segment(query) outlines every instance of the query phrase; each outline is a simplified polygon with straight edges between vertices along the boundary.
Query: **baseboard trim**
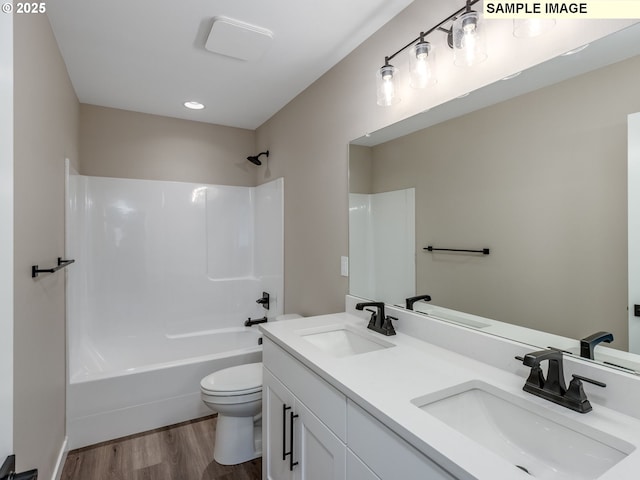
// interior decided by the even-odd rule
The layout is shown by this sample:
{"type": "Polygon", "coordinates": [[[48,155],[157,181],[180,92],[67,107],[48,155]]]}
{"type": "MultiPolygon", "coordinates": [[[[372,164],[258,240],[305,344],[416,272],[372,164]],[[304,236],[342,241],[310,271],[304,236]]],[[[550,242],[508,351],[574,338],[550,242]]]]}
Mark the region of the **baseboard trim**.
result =
{"type": "Polygon", "coordinates": [[[68,436],[65,436],[59,452],[55,467],[52,476],[52,480],[60,480],[63,472],[64,464],[66,460],[68,451],[68,436]]]}

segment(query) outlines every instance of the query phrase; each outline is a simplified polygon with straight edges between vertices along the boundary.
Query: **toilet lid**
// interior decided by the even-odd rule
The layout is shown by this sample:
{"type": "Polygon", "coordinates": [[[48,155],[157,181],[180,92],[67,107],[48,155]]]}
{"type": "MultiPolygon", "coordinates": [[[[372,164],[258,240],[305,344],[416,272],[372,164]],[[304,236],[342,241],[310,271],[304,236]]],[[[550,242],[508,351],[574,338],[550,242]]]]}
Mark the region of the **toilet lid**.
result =
{"type": "Polygon", "coordinates": [[[241,365],[220,370],[209,375],[201,380],[201,390],[221,395],[236,395],[253,393],[262,390],[262,362],[249,364],[241,365]]]}

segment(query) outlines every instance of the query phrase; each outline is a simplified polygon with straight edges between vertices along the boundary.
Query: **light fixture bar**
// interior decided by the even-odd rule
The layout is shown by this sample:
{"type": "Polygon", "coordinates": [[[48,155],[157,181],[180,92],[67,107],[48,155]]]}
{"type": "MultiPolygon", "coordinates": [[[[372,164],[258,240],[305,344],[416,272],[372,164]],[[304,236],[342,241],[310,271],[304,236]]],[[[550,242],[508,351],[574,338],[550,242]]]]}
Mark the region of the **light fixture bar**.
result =
{"type": "Polygon", "coordinates": [[[391,60],[399,54],[417,42],[424,39],[427,35],[432,33],[437,30],[440,30],[449,34],[449,30],[442,28],[444,24],[452,20],[459,15],[467,11],[470,11],[471,7],[472,6],[480,2],[480,0],[467,0],[464,6],[434,26],[429,29],[425,32],[421,32],[419,36],[406,45],[401,48],[397,51],[391,55],[385,57],[385,64],[388,64],[390,60],[391,60]]]}

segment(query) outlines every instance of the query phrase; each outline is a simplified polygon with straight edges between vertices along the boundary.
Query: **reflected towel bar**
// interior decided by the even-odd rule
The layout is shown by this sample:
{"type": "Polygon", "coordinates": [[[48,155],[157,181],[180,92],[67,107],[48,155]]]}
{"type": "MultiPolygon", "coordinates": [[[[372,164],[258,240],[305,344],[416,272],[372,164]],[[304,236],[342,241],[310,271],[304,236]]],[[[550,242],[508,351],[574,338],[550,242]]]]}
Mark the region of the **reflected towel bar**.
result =
{"type": "Polygon", "coordinates": [[[476,253],[480,253],[485,255],[489,255],[490,251],[490,249],[488,248],[484,248],[481,250],[456,249],[440,248],[436,248],[432,246],[428,246],[423,248],[423,250],[426,250],[431,252],[434,251],[440,251],[459,252],[476,253]]]}
{"type": "Polygon", "coordinates": [[[55,267],[47,269],[39,269],[37,264],[32,266],[32,278],[37,278],[39,273],[53,273],[75,262],[75,259],[68,260],[64,260],[60,257],[58,257],[58,265],[55,267]]]}

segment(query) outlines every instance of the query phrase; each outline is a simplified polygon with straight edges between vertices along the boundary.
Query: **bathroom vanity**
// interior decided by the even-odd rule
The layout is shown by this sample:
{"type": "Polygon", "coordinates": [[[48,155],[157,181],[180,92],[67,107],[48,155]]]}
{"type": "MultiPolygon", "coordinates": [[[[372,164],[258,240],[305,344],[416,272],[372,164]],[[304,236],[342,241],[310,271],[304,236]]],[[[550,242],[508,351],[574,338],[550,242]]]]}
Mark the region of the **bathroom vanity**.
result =
{"type": "Polygon", "coordinates": [[[407,443],[357,405],[346,395],[314,373],[271,340],[265,339],[263,352],[265,365],[263,380],[263,445],[267,445],[263,458],[263,476],[268,479],[369,480],[388,478],[398,475],[402,478],[411,478],[419,472],[420,478],[441,479],[454,479],[427,457],[417,452],[407,443]]]}
{"type": "Polygon", "coordinates": [[[263,479],[347,479],[351,480],[396,479],[597,479],[635,479],[640,468],[640,414],[631,402],[614,398],[621,390],[637,399],[637,377],[570,358],[564,365],[568,377],[574,373],[596,378],[608,384],[606,389],[584,386],[594,411],[583,415],[522,391],[529,369],[513,357],[535,350],[531,347],[405,311],[389,312],[398,316],[397,335],[386,337],[367,329],[368,312],[355,312],[353,298],[347,298],[347,312],[264,325],[263,433],[263,479]]]}

